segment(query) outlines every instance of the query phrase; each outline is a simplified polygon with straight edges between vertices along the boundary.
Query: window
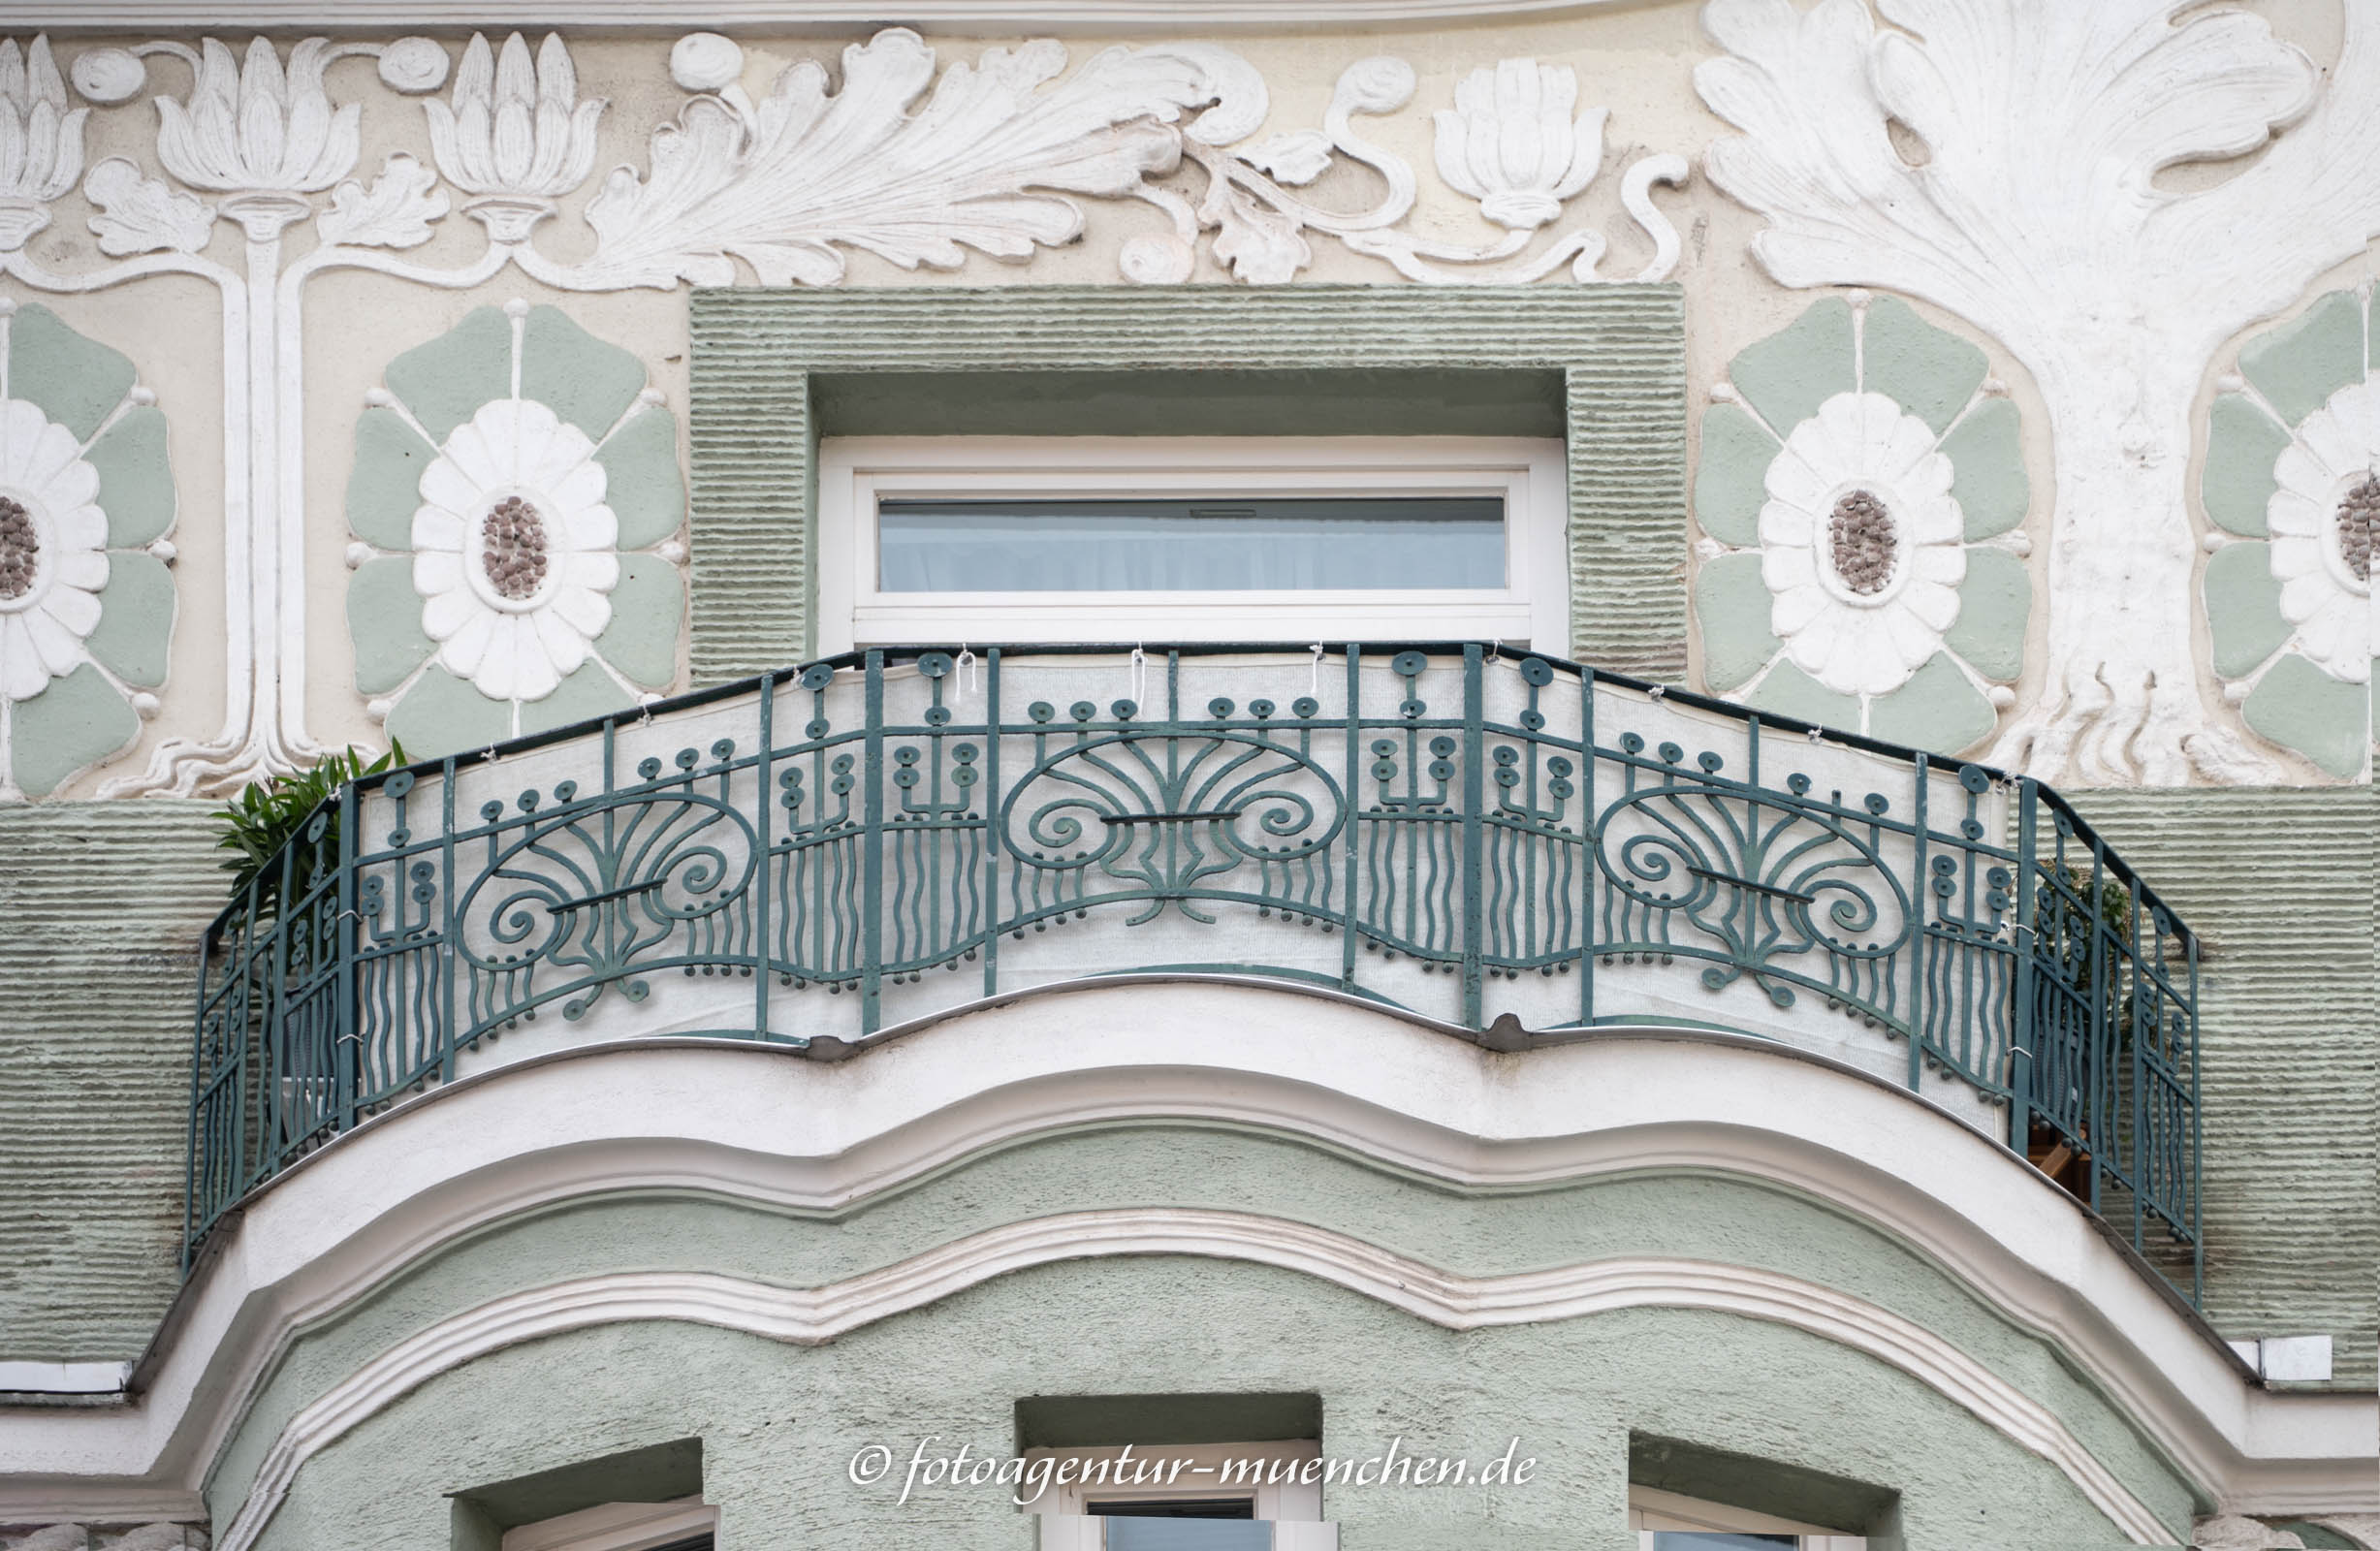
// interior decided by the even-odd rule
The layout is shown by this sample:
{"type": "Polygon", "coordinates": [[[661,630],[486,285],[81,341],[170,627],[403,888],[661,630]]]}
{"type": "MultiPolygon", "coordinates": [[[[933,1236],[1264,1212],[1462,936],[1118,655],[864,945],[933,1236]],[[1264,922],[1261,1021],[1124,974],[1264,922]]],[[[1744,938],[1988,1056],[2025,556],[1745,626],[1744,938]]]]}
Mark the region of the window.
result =
{"type": "Polygon", "coordinates": [[[1634,1485],[1630,1491],[1630,1524],[1637,1533],[1640,1551],[1864,1551],[1866,1540],[1815,1526],[1634,1485]]]}
{"type": "Polygon", "coordinates": [[[501,1551],[713,1551],[717,1521],[717,1510],[691,1499],[668,1503],[613,1503],[509,1529],[502,1535],[501,1551]]]}
{"type": "Polygon", "coordinates": [[[1302,1462],[1320,1459],[1317,1441],[1171,1444],[1028,1449],[1028,1467],[1048,1459],[1051,1484],[1026,1510],[1039,1515],[1039,1551],[1334,1551],[1337,1526],[1321,1522],[1320,1485],[1298,1480],[1302,1462]]]}
{"type": "Polygon", "coordinates": [[[1541,650],[1567,653],[1569,582],[1564,541],[1567,508],[1562,443],[1535,438],[1376,437],[868,437],[826,439],[819,459],[819,649],[829,653],[858,646],[925,643],[1492,639],[1541,650]]]}

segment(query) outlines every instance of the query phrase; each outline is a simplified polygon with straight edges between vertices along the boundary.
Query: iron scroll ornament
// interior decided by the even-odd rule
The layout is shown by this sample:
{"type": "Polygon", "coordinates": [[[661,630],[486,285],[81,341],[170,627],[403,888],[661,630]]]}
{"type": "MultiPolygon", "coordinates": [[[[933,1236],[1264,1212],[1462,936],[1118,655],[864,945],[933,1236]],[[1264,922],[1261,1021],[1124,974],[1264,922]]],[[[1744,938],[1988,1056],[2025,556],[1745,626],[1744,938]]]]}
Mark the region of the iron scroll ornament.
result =
{"type": "Polygon", "coordinates": [[[1634,951],[1713,959],[1699,978],[1713,992],[1747,976],[1780,1008],[1793,1006],[1797,983],[1884,1022],[1892,1019],[1894,969],[1920,920],[1907,892],[1883,853],[1888,805],[1879,793],[1865,797],[1861,813],[1810,796],[1813,783],[1807,775],[1791,775],[1784,793],[1739,785],[1720,776],[1725,761],[1714,751],[1698,756],[1698,776],[1678,769],[1686,756],[1678,744],[1660,744],[1657,763],[1643,758],[1644,739],[1629,733],[1619,745],[1631,759],[1631,790],[1602,810],[1597,862],[1609,886],[1605,954],[1634,951]],[[1681,917],[1715,947],[1676,940],[1671,923],[1681,917]],[[1825,977],[1780,963],[1814,955],[1825,964],[1825,977]],[[1634,785],[1638,775],[1651,775],[1652,784],[1634,785]]]}
{"type": "MultiPolygon", "coordinates": [[[[1343,788],[1310,753],[1277,739],[1270,725],[1278,708],[1269,699],[1250,702],[1251,725],[1232,725],[1235,703],[1219,697],[1208,704],[1213,727],[1145,732],[1129,725],[1139,708],[1128,699],[1109,707],[1116,728],[1093,732],[1097,707],[1086,700],[1071,705],[1072,735],[1057,729],[1055,706],[1040,701],[1028,708],[1035,732],[1034,762],[1000,807],[1000,839],[1009,855],[1038,873],[1072,875],[1048,894],[1072,907],[1103,900],[1146,900],[1149,905],[1127,924],[1143,925],[1171,905],[1201,925],[1216,921],[1190,902],[1198,898],[1271,901],[1317,912],[1330,907],[1329,847],[1347,824],[1343,788]],[[1210,881],[1253,866],[1258,875],[1251,890],[1215,888],[1210,881]],[[1093,893],[1094,870],[1123,887],[1093,893]],[[1243,822],[1253,822],[1258,838],[1242,832],[1243,822]]],[[[1319,705],[1303,696],[1290,707],[1299,723],[1312,723],[1319,705]]]]}
{"type": "MultiPolygon", "coordinates": [[[[607,797],[579,802],[577,783],[563,780],[552,790],[558,807],[540,817],[541,795],[533,789],[520,793],[509,820],[500,801],[482,806],[488,850],[485,866],[457,902],[458,953],[470,972],[476,1012],[484,1019],[503,1018],[568,995],[563,1016],[576,1021],[616,982],[631,1002],[645,1000],[651,986],[635,970],[683,957],[706,958],[740,948],[746,923],[721,916],[748,895],[759,848],[752,826],[726,796],[693,790],[699,756],[688,747],[675,757],[681,776],[664,782],[659,759],[642,761],[638,774],[650,787],[632,805],[607,797]]],[[[710,750],[722,767],[733,759],[734,744],[723,740],[710,750]]]]}

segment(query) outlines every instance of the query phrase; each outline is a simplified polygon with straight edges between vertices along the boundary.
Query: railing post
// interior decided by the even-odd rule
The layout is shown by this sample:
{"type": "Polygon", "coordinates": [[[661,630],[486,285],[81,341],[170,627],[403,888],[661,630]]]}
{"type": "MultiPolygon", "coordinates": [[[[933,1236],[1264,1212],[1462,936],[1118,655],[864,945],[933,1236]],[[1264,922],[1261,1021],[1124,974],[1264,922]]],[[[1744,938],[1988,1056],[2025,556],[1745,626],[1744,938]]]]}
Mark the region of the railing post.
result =
{"type": "Polygon", "coordinates": [[[2143,1249],[2143,1196],[2150,1185],[2145,1166],[2149,1122],[2146,1108],[2144,1013],[2150,1010],[2148,999],[2155,986],[2143,972],[2141,946],[2141,919],[2144,912],[2140,880],[2134,875],[2127,889],[2128,979],[2129,983],[2130,1054],[2131,1191],[2134,1248],[2143,1249]]]}
{"type": "Polygon", "coordinates": [[[861,1033],[874,1033],[880,1022],[882,872],[884,837],[882,776],[883,751],[883,651],[872,649],[865,657],[865,734],[863,771],[864,837],[862,929],[861,1033]]]}
{"type": "MultiPolygon", "coordinates": [[[[440,952],[444,966],[444,1026],[436,1031],[439,1082],[452,1081],[455,1047],[460,1027],[459,1008],[465,965],[460,946],[460,924],[456,888],[456,794],[458,778],[458,758],[450,753],[442,762],[441,801],[442,810],[440,902],[443,917],[440,952]]],[[[419,1052],[412,1062],[418,1067],[425,1052],[419,1052]]]]}
{"type": "Polygon", "coordinates": [[[1342,958],[1341,990],[1351,993],[1355,990],[1358,924],[1361,915],[1358,895],[1358,815],[1360,811],[1364,758],[1360,706],[1360,646],[1350,642],[1347,647],[1345,739],[1346,790],[1344,796],[1342,927],[1342,958]]]}
{"type": "Polygon", "coordinates": [[[1580,776],[1581,808],[1579,817],[1581,915],[1578,968],[1580,977],[1579,1023],[1582,1028],[1593,1024],[1597,921],[1595,904],[1601,869],[1597,800],[1596,677],[1594,669],[1582,666],[1579,670],[1581,698],[1580,776]]]}
{"type": "Polygon", "coordinates": [[[2199,1037],[2199,943],[2196,934],[2185,930],[2190,997],[2187,1022],[2190,1069],[2190,1148],[2187,1214],[2192,1246],[2192,1305],[2197,1308],[2203,1303],[2204,1247],[2201,1215],[2201,1165],[2203,1143],[2199,1037]]]}
{"type": "Polygon", "coordinates": [[[1475,1029],[1482,1026],[1483,851],[1483,765],[1485,757],[1483,722],[1483,659],[1480,645],[1472,642],[1464,647],[1464,686],[1462,861],[1463,906],[1462,1022],[1475,1029]]]}
{"type": "Polygon", "coordinates": [[[334,1089],[336,1095],[336,1133],[352,1129],[357,1105],[359,1023],[357,1012],[356,958],[359,928],[356,870],[360,847],[360,793],[352,781],[341,788],[338,829],[338,872],[334,942],[338,958],[334,997],[334,1089]]]}
{"type": "Polygon", "coordinates": [[[773,776],[774,733],[773,726],[774,697],[779,675],[774,672],[762,675],[758,709],[759,744],[755,763],[755,839],[752,969],[756,983],[754,995],[754,1037],[766,1042],[771,1036],[770,982],[772,978],[771,931],[772,926],[771,841],[775,799],[773,776]]]}
{"type": "Polygon", "coordinates": [[[2110,1098],[2113,1022],[2110,1014],[2108,975],[2111,948],[2102,910],[2105,861],[2103,842],[2094,832],[2089,839],[2090,880],[2085,902],[2090,946],[2089,1056],[2090,1070],[2086,1105],[2090,1134],[2088,1141],[2091,1161],[2088,1201],[2093,1212],[2102,1214],[2102,1182],[2110,1155],[2116,1155],[2110,1098]]]}
{"type": "Polygon", "coordinates": [[[2037,782],[2025,776],[2018,781],[2018,850],[2015,885],[2015,950],[2014,954],[2012,1037],[2010,1068],[2009,1147],[2021,1157],[2029,1156],[2029,1145],[2035,1027],[2036,880],[2037,782]]]}
{"type": "MultiPolygon", "coordinates": [[[[1920,1091],[1924,1038],[1924,985],[1926,965],[1926,914],[1929,826],[1930,765],[1928,756],[1920,751],[1916,755],[1914,878],[1910,893],[1912,962],[1909,981],[1908,1087],[1913,1093],[1920,1091]]],[[[1971,1051],[1966,1063],[1972,1065],[1971,1051]]]]}
{"type": "Polygon", "coordinates": [[[185,1168],[185,1219],[179,1265],[185,1279],[188,1273],[200,1217],[199,1188],[206,1172],[201,1166],[202,1152],[200,1100],[205,1075],[204,1064],[206,1050],[205,1028],[209,961],[222,919],[203,933],[198,957],[197,988],[193,1010],[188,1141],[185,1168]]]}
{"type": "Polygon", "coordinates": [[[999,819],[1003,796],[1000,785],[1000,648],[988,648],[985,658],[985,770],[983,787],[985,848],[985,903],[983,915],[983,989],[986,997],[997,995],[1000,910],[999,895],[1000,828],[999,819]]]}

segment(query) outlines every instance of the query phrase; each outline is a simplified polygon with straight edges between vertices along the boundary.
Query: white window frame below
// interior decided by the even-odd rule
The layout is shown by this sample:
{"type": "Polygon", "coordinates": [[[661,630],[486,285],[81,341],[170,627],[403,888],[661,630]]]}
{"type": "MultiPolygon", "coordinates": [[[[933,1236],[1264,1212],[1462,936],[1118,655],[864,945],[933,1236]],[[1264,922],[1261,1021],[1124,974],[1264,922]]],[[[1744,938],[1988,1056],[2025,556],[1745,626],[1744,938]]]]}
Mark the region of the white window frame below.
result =
{"type": "Polygon", "coordinates": [[[500,1551],[654,1551],[717,1530],[718,1510],[692,1497],[664,1503],[612,1503],[507,1530],[501,1538],[500,1551]]]}
{"type": "MultiPolygon", "coordinates": [[[[1253,1519],[1274,1522],[1274,1551],[1333,1551],[1337,1544],[1336,1525],[1322,1523],[1320,1483],[1289,1482],[1223,1485],[1217,1478],[1227,1460],[1295,1463],[1321,1458],[1317,1440],[1266,1442],[1129,1445],[1129,1459],[1146,1479],[1119,1485],[1077,1479],[1053,1483],[1024,1510],[1039,1517],[1038,1551],[1100,1551],[1104,1520],[1091,1511],[1101,1502],[1207,1499],[1253,1500],[1253,1519]]],[[[1081,1475],[1085,1465],[1123,1458],[1125,1445],[1031,1449],[1024,1455],[1029,1474],[1035,1460],[1079,1461],[1072,1474],[1081,1475]]]]}
{"type": "Polygon", "coordinates": [[[1286,642],[1487,640],[1563,656],[1569,652],[1568,497],[1564,445],[1559,439],[1444,437],[865,436],[823,439],[818,458],[818,651],[825,656],[866,646],[983,643],[1286,642]],[[1507,522],[1507,586],[1498,589],[940,593],[882,591],[878,585],[876,512],[882,498],[1164,497],[1188,494],[1218,498],[1321,496],[1503,496],[1507,522]]]}
{"type": "Polygon", "coordinates": [[[1833,1530],[1633,1484],[1629,1491],[1630,1527],[1637,1532],[1639,1547],[1650,1551],[1657,1532],[1695,1532],[1728,1534],[1793,1535],[1799,1536],[1799,1551],[1864,1551],[1867,1543],[1863,1536],[1845,1535],[1833,1530]]]}

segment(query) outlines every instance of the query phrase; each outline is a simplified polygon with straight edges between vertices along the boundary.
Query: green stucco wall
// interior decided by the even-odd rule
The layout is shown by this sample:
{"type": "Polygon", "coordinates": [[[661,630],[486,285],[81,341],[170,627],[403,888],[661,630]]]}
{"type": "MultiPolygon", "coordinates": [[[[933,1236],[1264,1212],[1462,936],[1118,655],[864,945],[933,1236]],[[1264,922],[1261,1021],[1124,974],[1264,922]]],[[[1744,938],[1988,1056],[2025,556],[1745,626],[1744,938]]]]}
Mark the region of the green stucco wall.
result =
{"type": "Polygon", "coordinates": [[[144,801],[0,807],[0,1359],[133,1360],[145,1345],[176,1286],[190,1063],[190,1020],[199,933],[220,907],[227,880],[217,868],[206,802],[144,801]]]}
{"type": "Polygon", "coordinates": [[[2202,996],[2205,1313],[2234,1339],[2330,1333],[2335,1344],[2333,1386],[2370,1390],[2375,1382],[2375,1267],[2380,1261],[2380,1002],[2375,1001],[2375,825],[2372,788],[2072,792],[2077,807],[2206,940],[2202,996]]]}
{"type": "Polygon", "coordinates": [[[953,419],[946,396],[865,393],[868,373],[1094,373],[1151,382],[1153,394],[1140,430],[1191,435],[1238,427],[1212,418],[1217,396],[1163,381],[1215,372],[1317,374],[1303,415],[1273,425],[1278,433],[1332,434],[1364,418],[1384,434],[1422,428],[1401,412],[1352,417],[1332,411],[1333,397],[1428,405],[1435,391],[1462,398],[1465,374],[1479,373],[1478,400],[1447,414],[1445,431],[1549,434],[1541,408],[1512,381],[1531,370],[1560,372],[1569,447],[1572,655],[1603,668],[1678,681],[1686,670],[1684,316],[1681,291],[1666,284],[1447,290],[1309,286],[1275,289],[1014,287],[992,290],[697,290],[692,297],[693,676],[700,685],[795,664],[810,650],[815,440],[840,428],[933,433],[956,429],[1121,430],[1118,418],[1082,419],[1064,395],[1020,395],[1008,420],[953,419]],[[839,404],[854,414],[849,428],[829,423],[839,404]]]}
{"type": "MultiPolygon", "coordinates": [[[[1524,1532],[1564,1532],[1563,1544],[1617,1546],[1630,1430],[1898,1488],[1912,1546],[1971,1547],[2110,1544],[2119,1538],[2060,1473],[1927,1387],[1873,1359],[1786,1327],[1711,1313],[1649,1309],[1457,1335],[1306,1276],[1218,1260],[1165,1255],[1049,1266],[1011,1275],[810,1349],[675,1323],[631,1325],[548,1339],[437,1378],[307,1465],[267,1545],[443,1546],[444,1494],[671,1438],[702,1436],[711,1501],[728,1504],[726,1546],[1028,1543],[1000,1502],[959,1493],[906,1510],[842,1478],[854,1449],[932,1433],[1005,1453],[1020,1396],[1235,1390],[1319,1392],[1327,1449],[1366,1455],[1402,1432],[1411,1445],[1493,1454],[1513,1435],[1549,1465],[1541,1485],[1498,1496],[1343,1491],[1325,1503],[1356,1547],[1528,1543],[1524,1532]],[[1476,1521],[1481,1511],[1520,1540],[1498,1540],[1476,1521]]],[[[219,1523],[293,1412],[371,1356],[432,1322],[512,1291],[621,1269],[705,1269],[787,1286],[831,1282],[999,1224],[1074,1209],[1162,1204],[1230,1209],[1316,1223],[1447,1269],[1480,1276],[1650,1253],[1769,1268],[1849,1291],[1920,1321],[2050,1408],[2141,1499],[2179,1526],[2192,1508],[2188,1487],[2049,1345],[1999,1316],[1938,1266],[1828,1206],[1740,1179],[1655,1173],[1489,1192],[1451,1188],[1279,1135],[1182,1123],[1097,1126],[997,1150],[836,1216],[784,1213],[715,1200],[614,1198],[525,1219],[449,1250],[298,1342],[222,1459],[210,1492],[219,1523]]]]}

